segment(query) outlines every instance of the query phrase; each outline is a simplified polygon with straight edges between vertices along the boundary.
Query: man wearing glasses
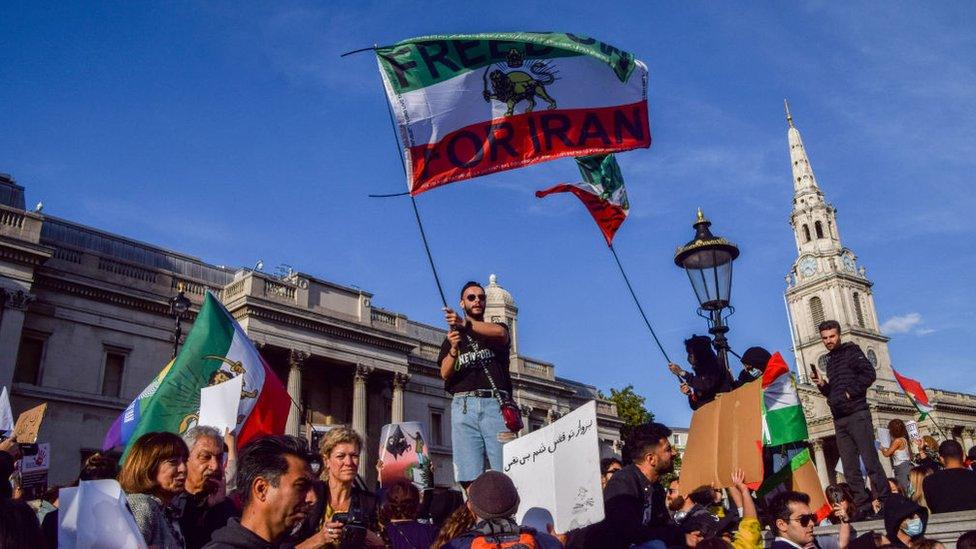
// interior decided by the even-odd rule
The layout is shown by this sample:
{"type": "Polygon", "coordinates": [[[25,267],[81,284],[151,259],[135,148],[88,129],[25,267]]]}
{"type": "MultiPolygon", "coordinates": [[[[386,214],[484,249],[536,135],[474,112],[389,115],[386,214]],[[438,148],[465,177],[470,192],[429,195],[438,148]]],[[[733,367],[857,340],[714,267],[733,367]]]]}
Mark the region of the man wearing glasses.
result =
{"type": "Polygon", "coordinates": [[[816,515],[811,512],[809,505],[810,499],[807,494],[793,491],[785,491],[775,496],[770,504],[770,517],[772,521],[772,528],[776,536],[770,549],[801,549],[813,542],[813,529],[816,522],[816,515]]]}
{"type": "Polygon", "coordinates": [[[502,444],[514,438],[514,434],[507,429],[495,391],[504,399],[510,398],[512,390],[509,368],[509,333],[506,324],[484,322],[486,296],[484,288],[478,282],[470,281],[462,287],[460,304],[463,315],[449,308],[443,309],[450,330],[442,345],[438,360],[441,376],[445,381],[445,390],[453,395],[451,414],[452,441],[455,478],[465,488],[483,472],[485,455],[492,470],[502,471],[502,444]]]}

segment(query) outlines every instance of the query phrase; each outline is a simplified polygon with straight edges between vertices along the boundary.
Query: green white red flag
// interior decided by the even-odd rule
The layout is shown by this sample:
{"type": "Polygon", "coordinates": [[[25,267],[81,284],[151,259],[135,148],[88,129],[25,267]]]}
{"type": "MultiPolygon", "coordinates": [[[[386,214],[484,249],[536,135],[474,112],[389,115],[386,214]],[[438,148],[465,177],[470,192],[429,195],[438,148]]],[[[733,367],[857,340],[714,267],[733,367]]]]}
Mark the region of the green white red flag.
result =
{"type": "Polygon", "coordinates": [[[897,372],[893,370],[896,379],[908,398],[920,413],[919,421],[921,421],[934,410],[930,404],[924,389],[918,381],[901,375],[897,372]]]}
{"type": "Polygon", "coordinates": [[[650,146],[651,140],[646,97],[647,68],[631,54],[594,39],[566,33],[538,33],[518,32],[416,37],[376,51],[380,72],[402,137],[409,192],[414,195],[448,183],[558,158],[606,154],[650,146]]]}
{"type": "Polygon", "coordinates": [[[575,158],[583,179],[582,183],[560,184],[544,190],[538,191],[534,194],[540,198],[556,193],[570,192],[579,198],[587,208],[598,225],[606,240],[608,245],[612,245],[612,240],[616,232],[628,215],[629,207],[626,191],[618,163],[613,155],[596,155],[575,158]]]}
{"type": "Polygon", "coordinates": [[[796,389],[795,381],[786,363],[780,353],[776,352],[770,358],[763,373],[762,382],[763,445],[768,446],[777,446],[806,440],[808,436],[807,426],[800,401],[796,389]]]}
{"type": "Polygon", "coordinates": [[[777,493],[789,490],[807,493],[810,497],[810,507],[817,516],[818,523],[831,513],[832,509],[826,498],[808,448],[804,448],[792,458],[788,464],[773,474],[765,478],[762,484],[756,492],[757,496],[767,507],[777,493]]]}
{"type": "Polygon", "coordinates": [[[247,335],[222,304],[212,294],[207,293],[199,313],[177,357],[168,363],[150,384],[122,413],[107,433],[103,443],[104,450],[122,446],[127,453],[133,442],[146,432],[163,431],[181,434],[196,424],[200,406],[200,390],[240,375],[244,380],[238,412],[237,442],[240,447],[261,434],[283,434],[290,406],[290,399],[283,385],[263,359],[247,335]]]}

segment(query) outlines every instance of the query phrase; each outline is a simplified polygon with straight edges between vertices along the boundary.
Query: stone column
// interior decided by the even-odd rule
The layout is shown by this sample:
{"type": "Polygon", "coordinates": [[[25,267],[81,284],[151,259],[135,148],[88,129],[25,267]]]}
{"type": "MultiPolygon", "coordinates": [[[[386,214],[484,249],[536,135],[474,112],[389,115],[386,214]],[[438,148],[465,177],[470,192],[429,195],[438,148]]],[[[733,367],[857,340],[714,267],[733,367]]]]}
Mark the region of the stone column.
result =
{"type": "Polygon", "coordinates": [[[972,447],[974,446],[974,429],[970,428],[964,428],[962,431],[963,444],[964,446],[963,450],[964,454],[972,447]]]}
{"type": "Polygon", "coordinates": [[[15,291],[0,289],[0,305],[4,308],[0,313],[0,349],[4,349],[0,356],[0,386],[6,386],[10,390],[14,375],[26,309],[36,297],[22,290],[15,291]]]}
{"type": "Polygon", "coordinates": [[[826,459],[823,448],[823,439],[814,439],[811,443],[814,450],[816,471],[822,488],[826,488],[830,484],[826,459]]]}
{"type": "Polygon", "coordinates": [[[532,428],[530,419],[531,415],[532,407],[528,405],[521,405],[521,412],[523,417],[523,421],[524,427],[522,433],[523,435],[531,432],[532,428]]]}
{"type": "Polygon", "coordinates": [[[367,397],[366,384],[368,377],[373,370],[373,368],[360,364],[356,366],[354,374],[353,395],[353,408],[352,427],[362,438],[364,442],[364,446],[361,450],[359,470],[359,474],[365,478],[368,470],[368,448],[369,446],[367,434],[367,397]]]}
{"type": "Polygon", "coordinates": [[[287,391],[292,401],[290,407],[286,425],[286,434],[296,436],[298,436],[302,421],[302,372],[305,361],[309,358],[309,353],[302,351],[294,350],[290,350],[289,357],[289,371],[287,381],[287,391]]]}
{"type": "Polygon", "coordinates": [[[393,380],[393,385],[391,419],[392,423],[399,423],[404,421],[404,408],[403,391],[410,378],[410,374],[400,373],[394,373],[393,380]]]}

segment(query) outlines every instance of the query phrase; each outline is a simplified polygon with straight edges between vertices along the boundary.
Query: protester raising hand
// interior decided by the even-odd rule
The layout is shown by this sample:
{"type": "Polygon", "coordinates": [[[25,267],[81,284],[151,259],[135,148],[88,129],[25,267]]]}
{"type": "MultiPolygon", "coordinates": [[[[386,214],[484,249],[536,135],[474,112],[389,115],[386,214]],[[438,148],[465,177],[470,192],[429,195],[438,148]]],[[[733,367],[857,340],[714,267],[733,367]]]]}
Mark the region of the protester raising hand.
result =
{"type": "Polygon", "coordinates": [[[736,504],[741,506],[741,512],[742,518],[739,524],[738,529],[734,537],[733,546],[737,549],[760,549],[764,546],[756,508],[749,489],[745,483],[745,472],[740,468],[736,468],[731,475],[732,485],[731,491],[736,504]]]}

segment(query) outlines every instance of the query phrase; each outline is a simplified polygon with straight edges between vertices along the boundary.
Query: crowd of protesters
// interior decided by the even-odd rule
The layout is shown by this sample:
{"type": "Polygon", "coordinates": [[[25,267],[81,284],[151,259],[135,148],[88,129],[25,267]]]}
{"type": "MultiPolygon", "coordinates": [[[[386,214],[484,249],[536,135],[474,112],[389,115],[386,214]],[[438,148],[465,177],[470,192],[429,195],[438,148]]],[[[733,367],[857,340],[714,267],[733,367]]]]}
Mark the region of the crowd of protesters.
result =
{"type": "MultiPolygon", "coordinates": [[[[226,451],[235,444],[210,427],[193,427],[181,437],[171,433],[147,433],[136,440],[119,469],[115,461],[97,453],[85,461],[77,481],[116,478],[126,494],[129,509],[147,546],[162,548],[376,548],[415,549],[521,545],[540,548],[682,547],[756,549],[764,546],[764,526],[774,548],[910,547],[927,549],[938,545],[924,537],[931,514],[976,509],[976,475],[957,441],[942,441],[934,459],[927,456],[910,470],[904,491],[894,478],[882,509],[861,513],[848,484],[829,485],[825,493],[832,512],[819,522],[807,494],[785,490],[758,507],[741,471],[732,473],[727,494],[711,486],[685,487],[670,477],[676,453],[667,426],[651,423],[635,428],[626,444],[628,460],[607,460],[603,464],[605,520],[571,532],[538,531],[515,520],[521,496],[508,476],[491,469],[479,475],[467,488],[464,500],[447,498],[449,509],[441,506],[436,518],[429,511],[439,507],[433,491],[420,492],[410,481],[400,480],[378,493],[368,489],[358,475],[362,439],[354,430],[342,426],[330,430],[313,453],[302,439],[286,436],[262,436],[243,447],[228,472],[226,451]],[[857,532],[852,522],[856,516],[884,520],[884,533],[857,532]],[[839,533],[814,536],[813,529],[816,524],[839,524],[839,533]]],[[[56,494],[50,501],[54,508],[39,520],[36,509],[17,499],[9,483],[0,483],[0,547],[57,548],[58,514],[56,494]]],[[[9,476],[20,453],[16,442],[0,441],[0,470],[9,476]]],[[[961,537],[958,547],[975,547],[976,531],[961,537]]]]}

